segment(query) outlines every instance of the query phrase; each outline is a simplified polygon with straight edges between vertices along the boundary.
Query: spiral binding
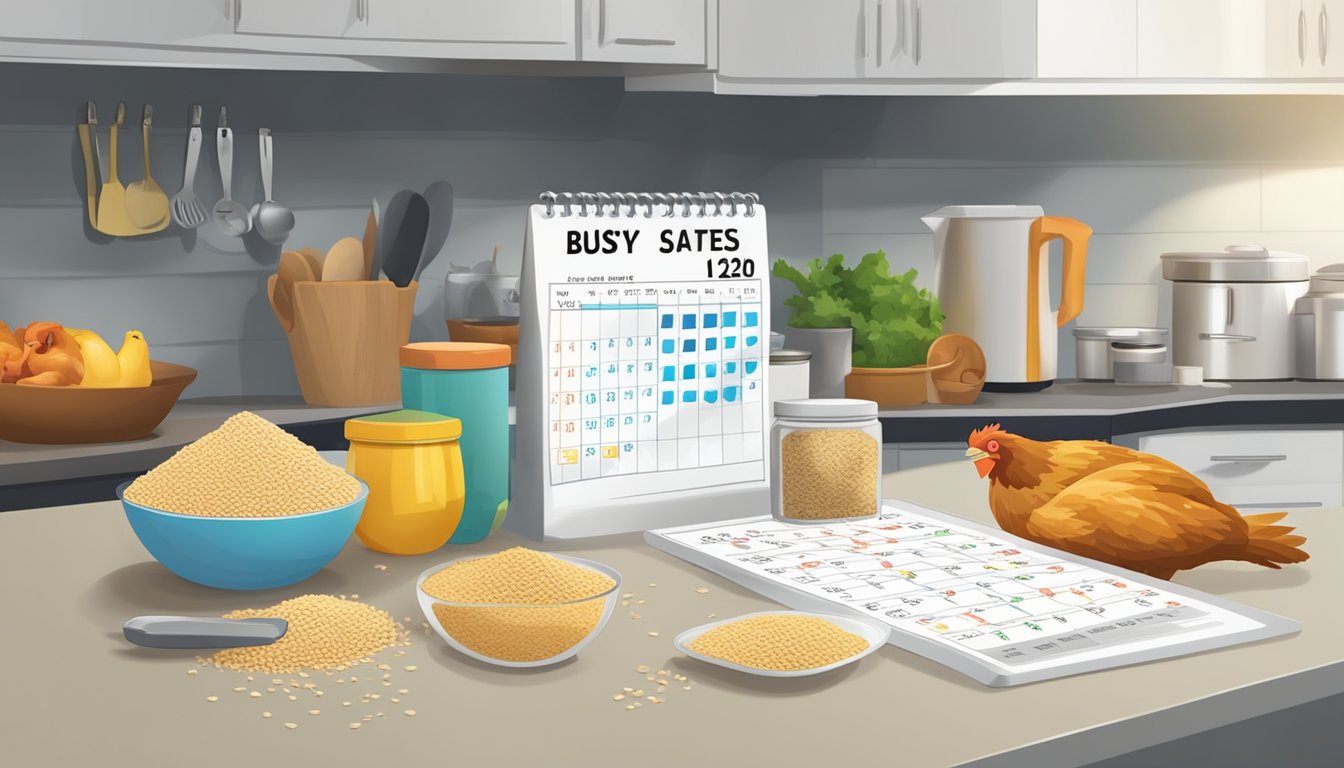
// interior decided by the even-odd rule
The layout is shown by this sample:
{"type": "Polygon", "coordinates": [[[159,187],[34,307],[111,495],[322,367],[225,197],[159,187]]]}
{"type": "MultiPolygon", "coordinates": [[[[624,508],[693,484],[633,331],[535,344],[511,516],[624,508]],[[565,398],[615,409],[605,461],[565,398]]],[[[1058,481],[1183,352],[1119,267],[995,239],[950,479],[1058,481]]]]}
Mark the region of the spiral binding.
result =
{"type": "Polygon", "coordinates": [[[662,217],[704,217],[708,215],[737,216],[739,205],[744,209],[743,216],[752,217],[760,200],[756,193],[728,192],[637,193],[627,192],[565,192],[559,193],[548,191],[539,195],[539,201],[545,206],[544,217],[549,218],[555,216],[560,208],[560,215],[586,217],[620,216],[622,208],[628,208],[628,216],[633,217],[641,214],[646,218],[652,218],[656,214],[662,217]]]}

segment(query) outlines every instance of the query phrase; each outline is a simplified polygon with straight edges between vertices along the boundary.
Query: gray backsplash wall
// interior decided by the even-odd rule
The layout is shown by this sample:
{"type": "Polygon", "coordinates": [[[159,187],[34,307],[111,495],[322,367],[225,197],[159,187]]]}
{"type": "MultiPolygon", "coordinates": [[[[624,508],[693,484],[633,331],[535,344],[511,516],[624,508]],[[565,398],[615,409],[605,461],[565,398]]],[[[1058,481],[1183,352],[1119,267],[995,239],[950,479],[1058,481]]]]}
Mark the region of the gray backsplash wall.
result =
{"type": "MultiPolygon", "coordinates": [[[[294,208],[299,222],[288,245],[326,248],[339,237],[360,235],[370,200],[446,178],[456,186],[457,208],[448,245],[420,285],[414,339],[444,338],[442,283],[449,264],[474,265],[500,244],[502,270],[518,269],[524,208],[542,190],[753,190],[769,205],[771,254],[797,262],[829,253],[885,249],[896,268],[916,267],[931,279],[932,242],[917,217],[946,203],[1035,203],[1053,214],[1075,216],[1095,227],[1084,321],[1099,324],[1166,324],[1170,310],[1156,262],[1160,251],[1252,242],[1306,252],[1316,266],[1344,259],[1344,99],[1283,97],[937,98],[767,98],[625,93],[616,79],[206,71],[0,64],[0,318],[14,324],[42,318],[97,329],[115,343],[128,327],[144,330],[158,358],[192,365],[202,372],[190,396],[297,393],[286,342],[265,301],[264,286],[280,252],[254,236],[232,240],[210,228],[115,240],[91,230],[84,219],[82,162],[73,128],[84,100],[96,100],[105,127],[119,99],[129,102],[120,174],[124,183],[142,176],[138,126],[141,103],[155,104],[153,175],[171,196],[181,184],[188,104],[204,103],[208,135],[219,105],[227,103],[236,138],[234,197],[248,204],[260,198],[255,128],[275,131],[276,198],[294,208]]],[[[207,135],[197,190],[208,206],[220,195],[213,140],[207,135]]],[[[1061,376],[1073,373],[1071,337],[1062,337],[1061,376]]],[[[776,283],[776,329],[785,323],[776,283]]]]}

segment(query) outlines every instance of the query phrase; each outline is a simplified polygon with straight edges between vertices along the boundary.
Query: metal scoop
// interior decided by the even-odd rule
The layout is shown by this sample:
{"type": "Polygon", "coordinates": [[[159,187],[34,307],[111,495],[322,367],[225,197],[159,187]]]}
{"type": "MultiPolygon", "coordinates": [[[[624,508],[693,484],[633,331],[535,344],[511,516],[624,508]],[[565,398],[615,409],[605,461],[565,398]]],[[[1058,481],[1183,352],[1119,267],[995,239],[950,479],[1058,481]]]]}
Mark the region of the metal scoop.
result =
{"type": "Polygon", "coordinates": [[[283,637],[288,627],[287,620],[274,618],[236,619],[204,618],[176,616],[140,616],[128,620],[123,627],[123,634],[130,643],[145,647],[170,649],[223,648],[268,645],[283,637]]]}

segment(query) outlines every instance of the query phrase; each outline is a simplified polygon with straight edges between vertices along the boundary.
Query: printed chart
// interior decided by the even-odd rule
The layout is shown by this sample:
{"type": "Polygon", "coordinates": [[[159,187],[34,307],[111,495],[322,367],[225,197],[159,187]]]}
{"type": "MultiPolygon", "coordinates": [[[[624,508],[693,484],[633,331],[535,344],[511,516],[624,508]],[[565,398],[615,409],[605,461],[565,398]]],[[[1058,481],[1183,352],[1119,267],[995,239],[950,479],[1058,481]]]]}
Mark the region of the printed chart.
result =
{"type": "Polygon", "coordinates": [[[766,517],[648,532],[648,542],[798,609],[848,610],[893,626],[892,643],[953,667],[989,685],[1011,685],[1210,649],[1296,632],[1296,622],[1022,540],[994,529],[904,503],[887,503],[880,518],[861,522],[805,526],[790,525],[766,517]]]}

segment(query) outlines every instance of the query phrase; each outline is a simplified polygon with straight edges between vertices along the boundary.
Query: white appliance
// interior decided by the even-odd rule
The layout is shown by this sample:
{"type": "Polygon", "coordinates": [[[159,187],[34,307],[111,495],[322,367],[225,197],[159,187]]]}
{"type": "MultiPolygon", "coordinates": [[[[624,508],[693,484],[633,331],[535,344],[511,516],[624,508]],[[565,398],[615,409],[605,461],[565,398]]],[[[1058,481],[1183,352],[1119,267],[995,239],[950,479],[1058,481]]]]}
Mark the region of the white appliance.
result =
{"type": "Polygon", "coordinates": [[[1202,366],[1205,380],[1290,380],[1296,373],[1292,322],[1295,302],[1307,292],[1309,272],[1307,257],[1296,253],[1269,251],[1260,246],[1229,246],[1224,251],[1166,253],[1161,256],[1163,277],[1172,282],[1172,357],[1175,366],[1202,366]]]}
{"type": "Polygon", "coordinates": [[[1294,311],[1294,334],[1297,378],[1315,380],[1344,380],[1344,264],[1334,264],[1317,271],[1310,280],[1310,291],[1296,301],[1294,311]]]}
{"type": "Polygon", "coordinates": [[[944,315],[943,332],[968,335],[983,349],[987,364],[985,390],[1015,392],[1036,391],[1050,386],[1057,374],[1058,329],[1082,312],[1087,247],[1092,229],[1073,218],[1045,216],[1040,206],[948,206],[921,218],[935,234],[935,287],[944,315]],[[1048,242],[1057,239],[1063,240],[1063,291],[1057,308],[1050,307],[1048,242]]]}

